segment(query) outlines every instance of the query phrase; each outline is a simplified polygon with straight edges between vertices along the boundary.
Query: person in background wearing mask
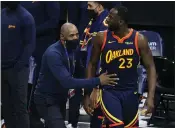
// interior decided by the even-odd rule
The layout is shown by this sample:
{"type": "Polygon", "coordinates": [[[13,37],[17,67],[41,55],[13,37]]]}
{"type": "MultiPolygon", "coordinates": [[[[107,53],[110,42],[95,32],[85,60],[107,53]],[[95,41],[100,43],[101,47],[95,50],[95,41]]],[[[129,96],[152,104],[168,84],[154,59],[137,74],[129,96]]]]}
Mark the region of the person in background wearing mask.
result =
{"type": "Polygon", "coordinates": [[[34,125],[42,125],[41,121],[40,123],[40,118],[37,113],[35,105],[33,102],[33,92],[34,92],[32,88],[34,88],[35,88],[36,84],[36,80],[38,79],[40,67],[41,67],[41,62],[42,56],[46,49],[52,44],[53,44],[57,36],[57,34],[56,30],[58,26],[60,17],[60,7],[59,2],[47,1],[21,1],[21,5],[25,8],[31,13],[35,20],[36,24],[36,48],[33,54],[34,59],[33,59],[37,65],[35,71],[35,73],[33,77],[37,77],[35,78],[34,79],[33,85],[32,87],[29,83],[29,95],[31,95],[31,98],[29,102],[30,116],[31,120],[31,125],[36,127],[38,127],[34,125]]]}
{"type": "Polygon", "coordinates": [[[1,68],[2,78],[1,76],[2,82],[2,98],[1,103],[2,101],[3,108],[2,110],[5,122],[6,128],[29,128],[29,117],[27,111],[27,88],[29,73],[29,59],[33,52],[35,47],[36,32],[35,31],[35,24],[33,16],[24,8],[21,6],[19,2],[11,1],[3,1],[5,8],[2,10],[1,15],[2,20],[1,21],[1,26],[2,34],[1,32],[2,59],[1,68]]]}
{"type": "Polygon", "coordinates": [[[116,82],[117,78],[113,78],[117,75],[113,74],[108,75],[105,73],[103,74],[99,77],[88,79],[77,79],[72,77],[75,67],[75,59],[74,52],[78,44],[78,40],[79,36],[76,26],[70,23],[66,23],[61,27],[60,40],[55,43],[48,48],[43,55],[42,60],[42,64],[39,77],[34,96],[34,100],[38,111],[40,115],[45,121],[46,126],[49,128],[65,128],[64,118],[65,116],[65,107],[66,109],[64,97],[68,98],[67,97],[68,89],[77,88],[91,88],[95,87],[99,85],[108,84],[106,85],[116,84],[116,82]]]}
{"type": "MultiPolygon", "coordinates": [[[[88,15],[90,19],[89,23],[85,29],[83,34],[80,40],[81,49],[80,51],[84,52],[84,50],[86,54],[85,57],[85,67],[86,67],[89,61],[91,52],[92,46],[91,40],[93,36],[96,36],[97,32],[107,30],[108,25],[104,22],[109,12],[108,9],[112,8],[111,6],[111,2],[103,1],[88,1],[88,15]]],[[[115,3],[117,6],[121,4],[119,4],[115,3]]]]}

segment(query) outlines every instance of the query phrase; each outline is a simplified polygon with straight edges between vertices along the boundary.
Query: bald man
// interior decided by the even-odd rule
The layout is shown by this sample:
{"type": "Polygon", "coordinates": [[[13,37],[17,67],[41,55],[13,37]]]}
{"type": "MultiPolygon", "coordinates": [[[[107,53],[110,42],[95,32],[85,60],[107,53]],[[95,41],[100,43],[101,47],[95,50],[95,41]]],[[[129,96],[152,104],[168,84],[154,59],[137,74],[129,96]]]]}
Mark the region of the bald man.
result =
{"type": "Polygon", "coordinates": [[[103,74],[99,77],[88,79],[77,79],[73,78],[74,71],[75,67],[75,59],[76,61],[76,65],[79,65],[75,55],[74,57],[75,50],[78,44],[78,40],[79,36],[76,26],[70,23],[66,23],[61,27],[60,40],[58,41],[49,47],[48,48],[43,55],[42,60],[41,68],[38,81],[35,92],[34,97],[34,101],[36,105],[38,112],[40,115],[45,121],[47,128],[66,128],[64,123],[65,109],[65,101],[67,97],[68,89],[79,88],[93,88],[99,85],[108,85],[115,84],[117,79],[118,78],[114,78],[115,74],[108,75],[105,73],[103,74]],[[72,57],[69,55],[73,55],[72,57]]]}

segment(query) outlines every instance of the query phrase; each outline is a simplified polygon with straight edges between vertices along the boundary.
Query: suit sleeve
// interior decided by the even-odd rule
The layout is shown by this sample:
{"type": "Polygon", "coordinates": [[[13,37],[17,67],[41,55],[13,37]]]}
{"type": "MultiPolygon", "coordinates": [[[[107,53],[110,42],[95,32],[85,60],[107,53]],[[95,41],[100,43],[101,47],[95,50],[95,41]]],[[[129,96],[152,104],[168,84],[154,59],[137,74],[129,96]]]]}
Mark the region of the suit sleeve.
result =
{"type": "Polygon", "coordinates": [[[46,8],[45,7],[48,17],[49,15],[49,19],[47,19],[44,23],[39,25],[38,27],[37,25],[37,35],[39,35],[46,32],[47,31],[49,31],[51,29],[56,29],[58,25],[60,17],[60,6],[59,2],[55,2],[51,1],[53,2],[46,2],[44,3],[46,8]]]}
{"type": "Polygon", "coordinates": [[[53,74],[54,76],[59,82],[63,87],[68,88],[93,88],[100,84],[100,80],[99,78],[83,79],[79,79],[73,78],[69,72],[68,71],[66,67],[63,63],[63,59],[60,54],[59,52],[54,51],[50,51],[49,53],[48,51],[47,57],[47,61],[49,68],[53,74]]]}

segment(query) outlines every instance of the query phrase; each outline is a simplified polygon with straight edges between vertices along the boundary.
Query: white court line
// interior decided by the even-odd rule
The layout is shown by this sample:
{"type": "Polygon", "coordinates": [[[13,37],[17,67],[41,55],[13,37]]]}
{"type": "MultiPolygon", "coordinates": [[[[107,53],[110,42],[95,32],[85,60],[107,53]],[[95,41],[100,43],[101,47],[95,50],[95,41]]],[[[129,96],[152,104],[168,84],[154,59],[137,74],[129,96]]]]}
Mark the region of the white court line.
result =
{"type": "MultiPolygon", "coordinates": [[[[81,124],[90,125],[90,121],[89,123],[87,122],[78,122],[78,124],[81,124]]],[[[66,125],[67,123],[68,125],[68,121],[64,121],[66,125]]],[[[44,121],[41,117],[41,120],[44,124],[44,121]]]]}
{"type": "MultiPolygon", "coordinates": [[[[147,126],[147,122],[145,121],[140,120],[139,127],[140,128],[157,128],[159,127],[155,127],[147,126]]],[[[90,125],[90,123],[86,122],[78,122],[78,124],[90,125]]],[[[65,121],[66,126],[68,123],[68,121],[65,121]]]]}
{"type": "MultiPolygon", "coordinates": [[[[78,124],[82,124],[89,125],[91,124],[87,122],[78,122],[78,124]]],[[[68,124],[68,121],[65,121],[66,124],[68,124]]]]}

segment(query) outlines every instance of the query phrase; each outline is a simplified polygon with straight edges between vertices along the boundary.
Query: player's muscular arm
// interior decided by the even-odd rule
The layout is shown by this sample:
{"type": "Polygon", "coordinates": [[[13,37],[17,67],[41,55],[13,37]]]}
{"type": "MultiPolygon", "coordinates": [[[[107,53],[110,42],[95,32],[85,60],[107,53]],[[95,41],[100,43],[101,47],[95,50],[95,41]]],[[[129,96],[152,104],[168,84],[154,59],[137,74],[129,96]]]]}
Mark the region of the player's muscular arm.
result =
{"type": "Polygon", "coordinates": [[[147,40],[143,35],[139,34],[138,39],[138,46],[140,55],[143,61],[145,67],[147,71],[148,81],[148,90],[149,88],[148,94],[148,98],[152,98],[153,100],[155,91],[156,83],[156,73],[155,66],[152,55],[151,51],[148,45],[148,41],[147,40]]]}
{"type": "MultiPolygon", "coordinates": [[[[93,37],[92,41],[93,47],[91,53],[90,61],[89,62],[86,72],[86,77],[89,78],[95,77],[96,73],[97,67],[99,60],[101,52],[101,48],[103,43],[103,35],[105,35],[101,32],[100,32],[94,37],[93,37]]],[[[84,90],[85,95],[89,95],[87,94],[89,93],[87,89],[84,90]]]]}
{"type": "Polygon", "coordinates": [[[87,73],[86,76],[88,78],[95,77],[98,63],[100,58],[102,43],[103,45],[103,34],[104,33],[100,32],[92,39],[93,48],[92,48],[90,60],[88,66],[86,73],[87,73]]]}

